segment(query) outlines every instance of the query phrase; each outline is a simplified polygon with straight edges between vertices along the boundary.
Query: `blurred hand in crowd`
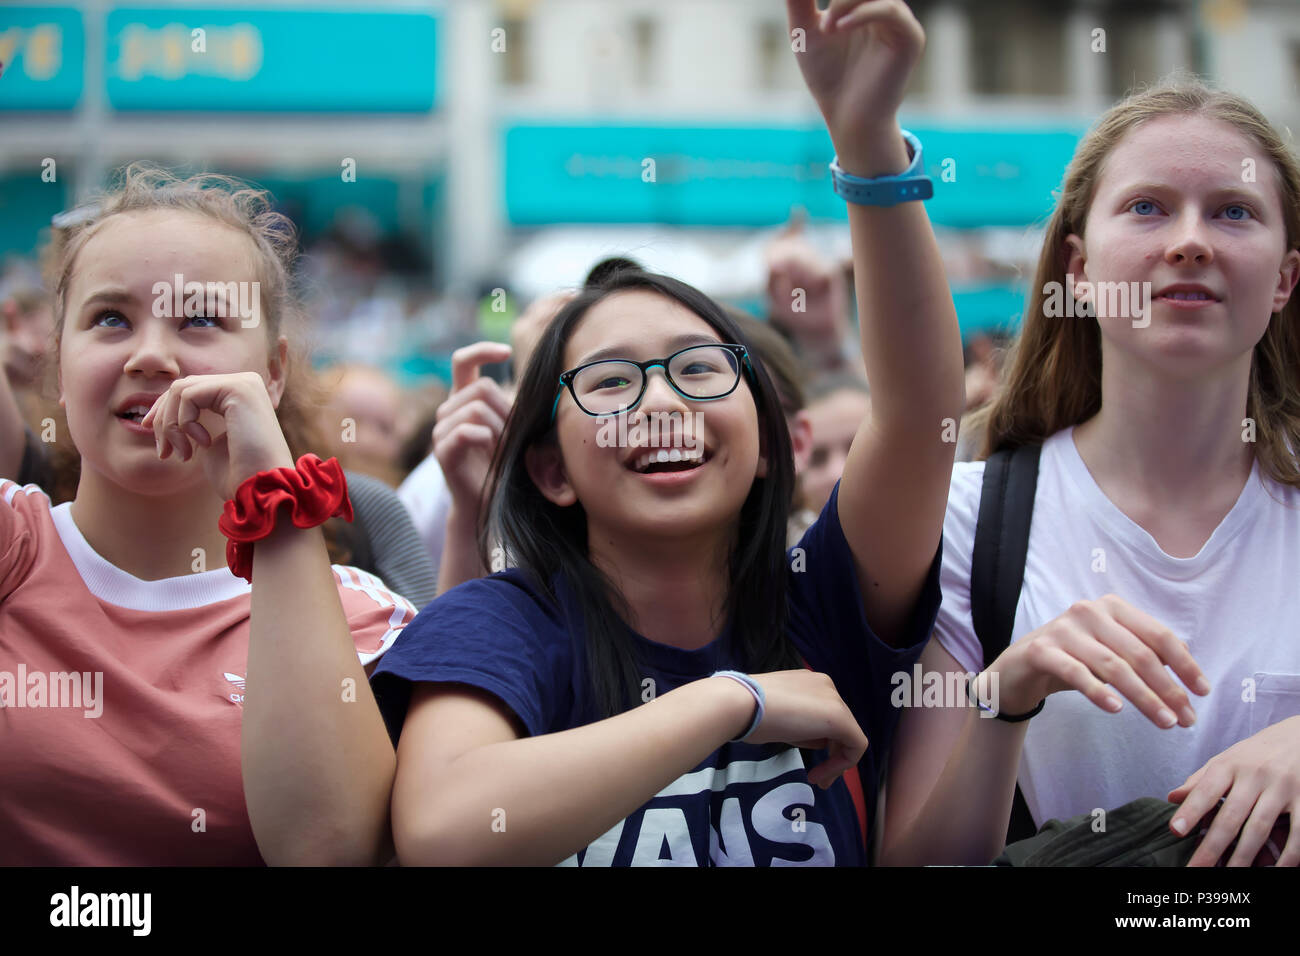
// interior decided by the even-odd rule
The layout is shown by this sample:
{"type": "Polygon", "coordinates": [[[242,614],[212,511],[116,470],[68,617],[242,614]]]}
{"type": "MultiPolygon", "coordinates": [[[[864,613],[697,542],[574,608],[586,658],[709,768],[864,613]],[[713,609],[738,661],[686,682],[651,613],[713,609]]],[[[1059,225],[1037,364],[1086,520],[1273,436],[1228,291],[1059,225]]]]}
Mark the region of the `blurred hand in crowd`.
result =
{"type": "Polygon", "coordinates": [[[846,342],[852,345],[855,341],[848,313],[848,282],[843,270],[816,250],[797,230],[788,230],[770,244],[766,251],[769,320],[791,337],[804,362],[815,372],[840,370],[846,366],[846,342]]]}

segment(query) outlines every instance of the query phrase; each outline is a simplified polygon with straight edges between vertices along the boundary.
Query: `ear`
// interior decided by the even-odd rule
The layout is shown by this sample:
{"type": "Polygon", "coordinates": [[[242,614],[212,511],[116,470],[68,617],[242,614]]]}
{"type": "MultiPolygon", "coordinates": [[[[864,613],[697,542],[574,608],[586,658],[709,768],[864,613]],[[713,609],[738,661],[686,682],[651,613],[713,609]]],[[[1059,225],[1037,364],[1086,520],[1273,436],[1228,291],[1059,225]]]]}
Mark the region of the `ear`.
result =
{"type": "Polygon", "coordinates": [[[1077,290],[1083,294],[1076,294],[1078,283],[1087,283],[1086,264],[1086,249],[1083,239],[1077,235],[1072,233],[1065,240],[1065,271],[1067,276],[1072,276],[1076,287],[1062,290],[1080,303],[1089,301],[1088,291],[1090,284],[1084,286],[1083,290],[1077,290]]]}
{"type": "Polygon", "coordinates": [[[267,388],[273,407],[277,409],[283,395],[286,382],[289,364],[287,337],[281,335],[278,340],[275,348],[268,360],[268,375],[267,388]]]}
{"type": "Polygon", "coordinates": [[[561,507],[567,507],[576,503],[578,499],[575,491],[567,478],[560,450],[556,444],[532,445],[525,451],[525,466],[534,484],[543,495],[554,504],[561,507]]]}
{"type": "Polygon", "coordinates": [[[812,428],[811,421],[806,411],[801,409],[791,418],[787,418],[790,434],[796,475],[800,474],[806,468],[812,452],[812,428]]]}
{"type": "Polygon", "coordinates": [[[1273,303],[1273,312],[1279,312],[1286,306],[1300,276],[1300,252],[1295,249],[1290,249],[1282,261],[1279,271],[1279,280],[1274,292],[1273,303]]]}

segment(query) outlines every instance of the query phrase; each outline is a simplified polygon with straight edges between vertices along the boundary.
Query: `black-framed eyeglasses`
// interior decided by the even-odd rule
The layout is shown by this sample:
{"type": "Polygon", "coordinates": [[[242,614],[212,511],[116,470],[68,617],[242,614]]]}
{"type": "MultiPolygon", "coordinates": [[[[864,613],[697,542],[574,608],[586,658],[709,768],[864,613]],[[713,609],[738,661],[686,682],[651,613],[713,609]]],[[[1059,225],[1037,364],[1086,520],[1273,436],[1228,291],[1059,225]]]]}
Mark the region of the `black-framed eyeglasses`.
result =
{"type": "Polygon", "coordinates": [[[606,417],[627,413],[638,405],[647,390],[649,368],[657,366],[663,368],[667,383],[682,397],[692,401],[710,401],[726,397],[736,389],[743,370],[752,368],[746,347],[738,344],[718,343],[687,347],[667,357],[640,362],[620,359],[609,359],[590,362],[565,372],[560,377],[551,419],[554,424],[562,392],[567,388],[580,410],[592,417],[606,417]]]}

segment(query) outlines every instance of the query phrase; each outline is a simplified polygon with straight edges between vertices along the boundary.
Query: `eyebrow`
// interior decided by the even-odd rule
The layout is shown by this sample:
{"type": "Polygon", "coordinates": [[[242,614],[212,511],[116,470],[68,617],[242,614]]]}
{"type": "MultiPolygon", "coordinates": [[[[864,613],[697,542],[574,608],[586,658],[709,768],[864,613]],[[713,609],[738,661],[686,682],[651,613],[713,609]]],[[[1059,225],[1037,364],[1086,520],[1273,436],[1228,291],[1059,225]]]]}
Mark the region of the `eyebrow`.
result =
{"type": "Polygon", "coordinates": [[[95,305],[107,305],[130,304],[135,302],[135,298],[132,293],[125,289],[117,287],[109,287],[97,291],[86,299],[82,306],[82,310],[95,305]]]}
{"type": "MultiPolygon", "coordinates": [[[[722,344],[720,339],[710,337],[701,333],[691,333],[677,336],[669,340],[667,347],[670,355],[685,348],[695,345],[714,344],[722,344]]],[[[625,345],[615,345],[596,350],[580,360],[577,364],[582,365],[608,358],[625,358],[632,347],[625,345]]]]}
{"type": "MultiPolygon", "coordinates": [[[[1258,203],[1264,199],[1259,189],[1250,189],[1248,184],[1234,184],[1209,189],[1208,195],[1215,199],[1239,198],[1258,203]]],[[[1130,196],[1136,193],[1167,193],[1177,191],[1181,188],[1173,183],[1161,182],[1144,181],[1127,185],[1117,191],[1119,195],[1130,196]]]]}
{"type": "MultiPolygon", "coordinates": [[[[137,299],[129,290],[118,287],[107,287],[96,292],[87,298],[82,306],[82,311],[97,306],[131,305],[136,303],[137,299]]],[[[204,283],[203,298],[204,310],[200,315],[207,316],[207,303],[212,300],[223,317],[233,317],[231,306],[223,283],[204,283]]],[[[170,287],[166,295],[170,298],[174,293],[170,287]]],[[[182,295],[182,303],[189,296],[182,295]]]]}

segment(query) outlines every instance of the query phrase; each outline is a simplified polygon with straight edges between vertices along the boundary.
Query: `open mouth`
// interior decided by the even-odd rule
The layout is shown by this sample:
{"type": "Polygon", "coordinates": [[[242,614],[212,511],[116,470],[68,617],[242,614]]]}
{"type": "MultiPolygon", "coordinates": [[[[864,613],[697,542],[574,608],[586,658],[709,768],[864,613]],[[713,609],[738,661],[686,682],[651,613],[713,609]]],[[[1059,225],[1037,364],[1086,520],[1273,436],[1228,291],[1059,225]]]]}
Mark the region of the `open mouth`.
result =
{"type": "Polygon", "coordinates": [[[638,474],[653,474],[669,472],[683,472],[693,470],[704,464],[711,457],[700,449],[652,449],[642,454],[627,464],[628,468],[638,474]]]}
{"type": "Polygon", "coordinates": [[[117,413],[117,417],[126,420],[139,424],[148,412],[150,406],[140,405],[135,405],[117,413]]]}

